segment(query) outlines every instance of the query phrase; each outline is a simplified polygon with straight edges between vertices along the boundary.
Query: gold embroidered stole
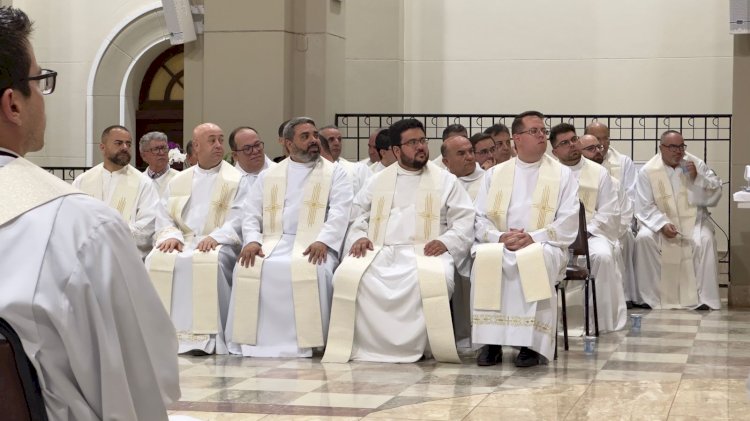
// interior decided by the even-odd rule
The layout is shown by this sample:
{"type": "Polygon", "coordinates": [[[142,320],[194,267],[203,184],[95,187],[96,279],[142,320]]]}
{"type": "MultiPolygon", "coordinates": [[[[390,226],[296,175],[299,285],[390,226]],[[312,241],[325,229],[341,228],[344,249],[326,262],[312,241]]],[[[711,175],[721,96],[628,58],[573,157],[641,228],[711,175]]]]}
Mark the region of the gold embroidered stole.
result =
{"type": "Polygon", "coordinates": [[[72,194],[80,194],[81,192],[65,182],[27,160],[19,157],[15,159],[0,169],[0,194],[3,198],[0,202],[0,226],[35,208],[45,204],[60,197],[72,194]]]}
{"type": "Polygon", "coordinates": [[[616,179],[617,181],[622,182],[624,168],[621,163],[622,163],[622,154],[613,148],[609,147],[608,155],[602,164],[608,171],[610,176],[616,179]]]}
{"type": "Polygon", "coordinates": [[[682,181],[679,192],[674,192],[664,164],[661,155],[658,154],[645,164],[644,168],[649,178],[656,207],[667,216],[671,223],[675,225],[681,234],[670,240],[662,235],[661,248],[661,264],[660,299],[662,308],[679,308],[692,306],[698,304],[697,288],[694,269],[691,244],[698,209],[687,202],[686,174],[680,173],[682,181]]]}
{"type": "MultiPolygon", "coordinates": [[[[191,334],[217,334],[218,301],[217,278],[219,247],[209,252],[194,251],[192,258],[192,296],[193,320],[191,334]]],[[[220,169],[212,188],[211,204],[202,234],[206,235],[222,224],[238,188],[241,174],[229,164],[222,161],[220,169]]],[[[191,196],[194,168],[189,168],[174,177],[170,183],[170,196],[167,201],[167,210],[177,227],[182,231],[185,244],[191,243],[195,234],[186,224],[183,217],[184,208],[191,196]]],[[[174,268],[178,252],[166,253],[154,249],[148,269],[152,282],[167,311],[171,313],[171,302],[174,268]]]]}
{"type": "MultiPolygon", "coordinates": [[[[305,183],[302,204],[298,216],[298,223],[291,258],[291,269],[297,343],[300,348],[321,347],[324,343],[318,285],[317,265],[309,263],[303,251],[316,240],[324,224],[334,167],[329,161],[319,158],[305,183]]],[[[255,265],[247,268],[241,265],[237,265],[237,277],[234,287],[233,328],[231,338],[232,342],[254,345],[257,340],[257,329],[259,313],[260,285],[264,259],[256,256],[255,265]]],[[[277,165],[267,170],[263,183],[263,253],[269,257],[283,235],[283,223],[282,219],[288,179],[287,174],[289,159],[285,159],[277,165]]]]}
{"type": "MultiPolygon", "coordinates": [[[[128,164],[126,173],[118,182],[108,204],[112,208],[118,211],[126,222],[130,221],[136,210],[136,203],[139,184],[142,174],[136,169],[128,164]]],[[[104,201],[107,193],[102,190],[103,180],[103,164],[99,164],[84,173],[81,177],[80,189],[86,194],[104,201]]]]}
{"type": "MultiPolygon", "coordinates": [[[[504,250],[504,243],[482,243],[477,246],[474,267],[474,306],[475,310],[500,311],[502,299],[502,270],[504,250]]],[[[525,231],[530,232],[546,227],[552,223],[557,210],[560,187],[561,167],[560,163],[545,155],[539,169],[537,182],[532,196],[529,221],[525,231]]],[[[542,245],[536,242],[515,252],[524,298],[526,303],[549,299],[552,295],[545,263],[542,245]]],[[[501,164],[495,169],[488,193],[485,214],[501,232],[506,232],[510,228],[521,228],[507,226],[507,213],[512,195],[517,157],[501,164]]]]}
{"type": "Polygon", "coordinates": [[[586,215],[586,221],[591,221],[592,218],[596,211],[596,206],[598,198],[599,178],[599,166],[595,163],[587,159],[582,157],[583,166],[580,171],[578,180],[579,186],[578,192],[580,200],[583,202],[586,215]]]}
{"type": "MultiPolygon", "coordinates": [[[[457,363],[461,362],[456,351],[449,305],[449,299],[443,266],[439,256],[424,256],[424,245],[440,235],[440,217],[442,190],[442,170],[431,162],[428,162],[422,173],[415,203],[416,207],[415,238],[414,245],[422,305],[430,347],[437,361],[457,363]]],[[[374,188],[370,211],[368,238],[373,242],[374,250],[368,251],[364,257],[358,258],[350,257],[344,259],[334,275],[334,292],[329,329],[328,343],[323,361],[342,363],[349,361],[353,344],[356,312],[356,304],[358,287],[363,275],[383,247],[395,190],[398,172],[398,164],[393,164],[375,175],[374,188]]]]}

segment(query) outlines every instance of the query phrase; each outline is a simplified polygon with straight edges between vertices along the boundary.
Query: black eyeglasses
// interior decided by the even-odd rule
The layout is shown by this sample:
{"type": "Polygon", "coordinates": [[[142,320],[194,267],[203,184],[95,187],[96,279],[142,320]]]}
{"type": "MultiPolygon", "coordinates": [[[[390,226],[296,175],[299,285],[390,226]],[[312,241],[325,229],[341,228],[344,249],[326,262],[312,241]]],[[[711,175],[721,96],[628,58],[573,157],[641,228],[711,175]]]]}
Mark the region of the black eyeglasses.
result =
{"type": "Polygon", "coordinates": [[[169,150],[168,146],[160,146],[158,147],[154,147],[146,151],[156,154],[160,154],[167,153],[169,150]]]}
{"type": "Polygon", "coordinates": [[[686,144],[676,145],[669,145],[661,144],[660,146],[667,148],[672,152],[682,152],[686,150],[687,149],[687,145],[686,144]]]}
{"type": "Polygon", "coordinates": [[[53,93],[56,85],[57,72],[52,70],[46,69],[41,69],[40,75],[27,77],[20,79],[21,82],[26,81],[39,81],[39,85],[42,95],[48,95],[53,93]]]}
{"type": "Polygon", "coordinates": [[[600,145],[591,145],[582,149],[582,150],[587,152],[592,153],[596,151],[602,151],[604,150],[604,146],[599,144],[600,145]]]}
{"type": "Polygon", "coordinates": [[[566,147],[578,143],[579,139],[579,137],[574,135],[571,139],[567,140],[560,141],[557,145],[552,148],[556,149],[560,147],[566,147]]]}
{"type": "Polygon", "coordinates": [[[538,128],[534,127],[534,128],[519,132],[516,134],[521,134],[528,133],[533,136],[535,136],[541,133],[542,135],[546,136],[550,133],[549,132],[546,128],[538,128]]]}
{"type": "Polygon", "coordinates": [[[245,154],[246,155],[250,155],[255,151],[263,151],[264,149],[264,142],[261,141],[253,145],[247,145],[242,148],[232,150],[236,152],[241,152],[245,154]]]}

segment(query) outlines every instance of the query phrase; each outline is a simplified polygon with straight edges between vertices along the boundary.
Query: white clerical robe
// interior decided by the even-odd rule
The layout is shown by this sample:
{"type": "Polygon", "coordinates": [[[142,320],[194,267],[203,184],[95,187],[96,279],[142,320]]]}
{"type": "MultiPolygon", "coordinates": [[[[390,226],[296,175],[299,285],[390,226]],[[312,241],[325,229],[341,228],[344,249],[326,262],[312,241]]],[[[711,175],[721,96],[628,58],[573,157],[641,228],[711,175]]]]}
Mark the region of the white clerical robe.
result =
{"type": "MultiPolygon", "coordinates": [[[[0,313],[13,327],[21,339],[26,354],[36,369],[50,420],[82,421],[108,419],[133,420],[167,420],[166,405],[179,399],[180,393],[176,353],[177,347],[174,329],[149,280],[127,226],[116,212],[100,202],[82,194],[73,194],[49,201],[0,226],[0,243],[6,245],[0,255],[2,278],[0,282],[0,313]]],[[[23,192],[9,190],[8,183],[0,183],[0,196],[11,201],[23,192]]],[[[0,156],[0,168],[14,159],[0,156]]]]}
{"type": "Polygon", "coordinates": [[[256,178],[258,174],[263,171],[277,164],[266,155],[264,155],[264,164],[260,170],[256,173],[251,173],[244,170],[238,162],[235,163],[235,167],[243,176],[246,175],[250,175],[256,178]]]}
{"type": "Polygon", "coordinates": [[[153,242],[155,230],[155,221],[160,205],[160,196],[151,179],[128,164],[118,171],[110,172],[104,168],[102,163],[90,170],[77,176],[73,182],[73,186],[80,189],[89,177],[101,174],[101,181],[94,190],[85,192],[96,198],[110,204],[114,194],[120,182],[125,182],[129,175],[136,174],[140,177],[134,204],[134,211],[130,213],[130,219],[126,221],[129,225],[132,235],[143,259],[153,246],[153,242]]]}
{"type": "MultiPolygon", "coordinates": [[[[351,360],[386,362],[414,362],[420,359],[428,349],[428,338],[424,316],[414,248],[417,213],[416,199],[422,171],[409,171],[398,165],[395,190],[382,248],[361,278],[357,295],[354,333],[351,360]]],[[[440,235],[436,238],[446,246],[448,251],[439,256],[442,262],[449,295],[454,291],[454,267],[467,253],[472,240],[474,212],[470,200],[454,175],[442,169],[441,179],[442,193],[440,197],[440,235]]],[[[360,238],[367,237],[373,195],[378,179],[378,175],[371,178],[355,198],[352,210],[352,222],[347,240],[349,246],[360,238]]]]}
{"type": "MultiPolygon", "coordinates": [[[[206,353],[228,354],[223,335],[229,304],[231,285],[231,276],[240,247],[239,237],[224,237],[220,235],[222,225],[210,232],[203,232],[212,206],[211,202],[217,180],[223,167],[229,171],[237,171],[229,164],[223,161],[212,169],[203,169],[198,164],[189,168],[192,173],[192,188],[190,197],[182,211],[183,221],[193,234],[186,237],[166,210],[167,200],[171,194],[172,185],[168,186],[162,208],[157,216],[156,227],[156,239],[153,250],[146,259],[146,267],[151,268],[151,260],[161,244],[168,239],[176,239],[183,243],[183,250],[177,254],[173,273],[170,316],[178,332],[179,346],[179,353],[194,351],[202,351],[206,353]],[[193,258],[198,243],[208,235],[224,245],[219,250],[217,276],[218,305],[219,311],[217,323],[219,333],[210,335],[192,335],[193,319],[193,301],[198,298],[193,296],[193,258]]],[[[242,190],[238,187],[233,201],[242,190]]],[[[228,211],[225,220],[231,215],[228,211]]]]}
{"type": "MultiPolygon", "coordinates": [[[[525,302],[517,264],[516,253],[505,248],[503,252],[503,261],[500,311],[472,310],[473,330],[472,341],[476,344],[494,344],[527,347],[550,359],[554,353],[557,314],[556,294],[545,300],[525,302]]],[[[507,211],[507,227],[527,230],[535,242],[543,246],[545,266],[552,291],[556,282],[563,280],[567,259],[567,249],[577,236],[579,206],[576,180],[569,168],[562,166],[560,174],[560,188],[556,203],[556,212],[553,222],[548,226],[535,231],[529,231],[532,197],[537,184],[541,162],[529,163],[516,159],[512,194],[507,211]]],[[[494,166],[485,173],[484,181],[475,202],[476,215],[475,230],[475,243],[487,242],[498,243],[502,233],[486,215],[488,195],[494,172],[501,166],[494,166]]],[[[472,270],[472,286],[476,283],[472,270]]]]}
{"type": "MultiPolygon", "coordinates": [[[[679,166],[675,168],[663,165],[672,188],[666,194],[677,196],[681,190],[682,186],[686,187],[689,206],[695,206],[697,212],[693,232],[682,232],[682,241],[689,241],[692,250],[698,301],[697,306],[704,304],[715,310],[721,307],[718,285],[718,263],[713,225],[709,219],[708,207],[716,206],[720,198],[722,181],[703,161],[692,155],[685,156],[696,164],[697,178],[692,182],[679,166]]],[[[662,308],[660,297],[661,269],[661,244],[664,239],[659,230],[668,223],[675,223],[657,208],[655,196],[647,171],[641,169],[638,174],[636,186],[636,217],[642,225],[636,237],[635,258],[635,267],[639,290],[643,301],[653,308],[662,308]]]]}
{"type": "Polygon", "coordinates": [[[151,179],[154,185],[160,198],[160,200],[165,198],[166,190],[169,183],[180,171],[176,170],[172,168],[168,168],[163,174],[158,177],[151,179]]]}
{"type": "MultiPolygon", "coordinates": [[[[588,239],[591,262],[591,275],[595,278],[599,326],[601,332],[621,330],[627,322],[627,312],[621,274],[615,252],[619,253],[618,239],[622,223],[619,205],[619,186],[614,185],[612,178],[603,166],[582,157],[578,164],[569,167],[578,182],[585,167],[598,175],[598,187],[592,216],[587,222],[587,232],[591,235],[588,239]]],[[[582,282],[574,282],[566,289],[568,308],[568,321],[570,334],[577,334],[579,326],[582,334],[583,321],[582,314],[575,311],[576,303],[583,304],[582,282]]],[[[590,326],[593,327],[593,299],[590,299],[590,326]]],[[[579,198],[585,198],[584,187],[579,184],[579,198]]]]}
{"type": "MultiPolygon", "coordinates": [[[[291,253],[296,236],[299,213],[302,205],[305,181],[311,175],[315,162],[299,163],[288,158],[288,165],[286,189],[282,214],[282,225],[283,233],[279,242],[269,255],[266,249],[261,275],[260,296],[256,346],[232,342],[231,334],[234,324],[234,308],[236,296],[232,295],[226,329],[230,353],[259,357],[312,357],[312,348],[298,348],[292,285],[291,253]]],[[[351,209],[352,190],[348,175],[342,167],[334,165],[324,224],[316,240],[328,245],[327,261],[317,266],[319,298],[324,339],[326,337],[332,296],[331,279],[340,259],[338,252],[343,241],[351,209]]],[[[249,190],[243,205],[242,230],[243,246],[253,242],[262,243],[264,180],[268,172],[262,172],[249,190]]],[[[237,270],[233,274],[236,281],[237,270]]],[[[255,264],[260,264],[257,257],[255,264]]]]}

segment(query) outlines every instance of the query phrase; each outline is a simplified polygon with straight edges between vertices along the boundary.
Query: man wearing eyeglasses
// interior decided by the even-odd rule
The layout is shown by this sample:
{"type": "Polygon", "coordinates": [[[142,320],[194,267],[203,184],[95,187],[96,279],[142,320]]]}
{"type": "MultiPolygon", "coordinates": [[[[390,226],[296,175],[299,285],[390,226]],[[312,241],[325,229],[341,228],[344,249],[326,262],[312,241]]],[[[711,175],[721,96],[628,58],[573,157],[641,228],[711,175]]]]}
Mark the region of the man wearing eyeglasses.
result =
{"type": "MultiPolygon", "coordinates": [[[[618,151],[610,145],[610,130],[606,124],[596,121],[588,125],[585,130],[585,135],[595,136],[602,147],[602,160],[600,164],[606,168],[614,179],[618,181],[621,195],[625,195],[630,201],[635,202],[636,167],[630,157],[618,151]]],[[[620,238],[622,250],[622,258],[624,267],[623,274],[623,280],[627,306],[634,306],[648,308],[642,298],[638,288],[638,281],[635,275],[634,260],[635,234],[633,229],[627,229],[620,238]]],[[[635,226],[635,218],[631,224],[635,226]]]]}
{"type": "Polygon", "coordinates": [[[720,309],[716,244],[708,207],[716,206],[721,196],[722,181],[702,160],[686,152],[687,145],[682,135],[675,130],[667,130],[660,136],[659,153],[645,164],[638,174],[636,185],[636,217],[641,223],[635,242],[636,275],[639,281],[640,292],[645,302],[653,308],[665,309],[680,308],[703,310],[720,309]]]}
{"type": "Polygon", "coordinates": [[[359,190],[366,180],[372,173],[368,167],[358,162],[352,162],[347,160],[341,156],[342,152],[342,144],[343,138],[340,129],[334,125],[329,125],[319,129],[319,135],[322,151],[325,151],[330,157],[330,161],[339,165],[345,170],[349,176],[353,189],[354,195],[359,190]]]}
{"type": "Polygon", "coordinates": [[[257,132],[254,128],[247,126],[236,127],[230,134],[228,142],[232,153],[232,158],[235,163],[235,168],[244,174],[256,179],[260,172],[276,164],[264,153],[264,143],[260,138],[257,132]]]}
{"type": "Polygon", "coordinates": [[[104,161],[76,177],[73,182],[73,186],[80,189],[87,194],[103,201],[118,212],[129,225],[133,236],[144,259],[153,246],[153,238],[155,231],[155,220],[160,200],[159,193],[149,177],[143,174],[130,164],[131,159],[132,137],[128,129],[118,125],[113,125],[102,131],[100,149],[104,161]]]}
{"type": "Polygon", "coordinates": [[[536,111],[527,111],[517,116],[512,123],[513,139],[518,156],[488,170],[475,202],[476,216],[475,228],[474,263],[472,270],[472,300],[473,340],[475,344],[485,344],[476,359],[479,366],[495,365],[503,359],[501,345],[521,347],[515,362],[516,367],[529,367],[545,362],[553,357],[555,344],[557,308],[554,284],[562,279],[567,259],[567,247],[576,239],[578,224],[578,203],[576,179],[568,168],[546,155],[548,131],[545,127],[543,115],[536,111]]]}
{"type": "MultiPolygon", "coordinates": [[[[578,183],[578,195],[585,208],[587,226],[589,253],[591,260],[591,273],[596,281],[596,296],[600,331],[605,332],[621,330],[627,322],[627,311],[621,276],[615,255],[615,247],[618,241],[620,214],[618,192],[608,171],[600,165],[582,157],[581,145],[574,126],[567,123],[562,123],[553,127],[550,132],[550,143],[552,147],[552,153],[560,162],[571,170],[578,183]]],[[[582,294],[583,286],[579,284],[577,289],[566,288],[566,297],[569,303],[583,303],[582,294]]],[[[583,318],[579,324],[574,317],[569,317],[569,326],[583,326],[583,318]]],[[[592,327],[594,314],[590,311],[588,324],[592,327]]],[[[569,316],[575,316],[574,312],[569,312],[569,316]]],[[[594,136],[587,135],[589,140],[594,136]]]]}
{"type": "MultiPolygon", "coordinates": [[[[166,405],[179,399],[180,394],[174,329],[162,307],[144,269],[127,225],[116,211],[79,191],[23,158],[26,153],[38,151],[44,146],[45,112],[43,95],[54,92],[56,72],[41,70],[29,40],[31,23],[25,13],[12,7],[0,7],[0,195],[2,202],[0,213],[0,241],[4,246],[0,259],[2,278],[0,285],[0,314],[14,329],[20,338],[26,355],[36,371],[49,420],[100,420],[116,415],[118,419],[167,420],[166,405]]],[[[12,417],[5,411],[3,418],[12,417]]]]}
{"type": "Polygon", "coordinates": [[[511,136],[510,131],[507,126],[501,123],[499,123],[491,126],[483,132],[492,136],[492,138],[495,144],[495,148],[494,159],[496,164],[504,162],[516,156],[511,140],[511,136]]]}
{"type": "Polygon", "coordinates": [[[457,355],[448,297],[453,293],[455,266],[467,253],[471,241],[474,213],[469,197],[453,175],[429,162],[429,152],[423,124],[414,118],[396,121],[388,130],[393,151],[398,161],[371,177],[355,198],[347,242],[349,255],[344,259],[334,275],[335,285],[328,342],[323,362],[371,361],[396,363],[418,361],[430,349],[436,360],[447,362],[460,362],[457,355]]]}
{"type": "Polygon", "coordinates": [[[477,133],[470,137],[470,142],[472,143],[477,164],[484,170],[487,170],[497,164],[495,160],[496,144],[490,135],[485,133],[477,133]]]}
{"type": "Polygon", "coordinates": [[[148,165],[145,173],[152,181],[160,197],[163,197],[168,183],[179,171],[169,167],[169,152],[168,139],[165,133],[156,131],[152,131],[143,135],[139,141],[139,150],[142,158],[148,165]]]}

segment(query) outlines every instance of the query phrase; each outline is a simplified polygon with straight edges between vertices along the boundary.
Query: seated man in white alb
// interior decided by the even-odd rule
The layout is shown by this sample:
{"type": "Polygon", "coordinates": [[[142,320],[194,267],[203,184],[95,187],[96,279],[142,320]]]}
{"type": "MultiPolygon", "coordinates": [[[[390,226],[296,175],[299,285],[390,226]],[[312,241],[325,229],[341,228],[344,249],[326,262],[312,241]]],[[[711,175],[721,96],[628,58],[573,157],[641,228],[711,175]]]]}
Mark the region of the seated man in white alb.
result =
{"type": "Polygon", "coordinates": [[[371,176],[383,170],[392,164],[396,163],[397,161],[396,157],[393,152],[390,141],[390,138],[388,134],[388,128],[379,131],[378,135],[376,137],[375,146],[380,159],[380,160],[370,167],[371,176]]]}
{"type": "MultiPolygon", "coordinates": [[[[457,123],[448,126],[443,130],[442,135],[442,142],[445,142],[448,138],[459,135],[465,137],[469,137],[467,128],[461,124],[457,123]]],[[[439,155],[431,161],[440,168],[445,170],[445,165],[443,162],[442,155],[439,155]]]]}
{"type": "MultiPolygon", "coordinates": [[[[632,159],[628,156],[619,152],[614,148],[610,146],[610,131],[607,125],[600,122],[593,122],[586,127],[585,134],[595,136],[602,147],[602,159],[596,162],[605,167],[613,178],[619,182],[620,194],[625,196],[628,203],[628,208],[634,207],[635,199],[636,169],[632,159]]],[[[623,230],[619,238],[622,260],[622,271],[625,296],[628,307],[641,307],[650,308],[644,302],[639,291],[638,280],[635,275],[634,260],[635,234],[632,228],[623,230]]]]}
{"type": "MultiPolygon", "coordinates": [[[[445,140],[441,146],[441,154],[447,170],[455,175],[473,203],[484,178],[485,171],[481,169],[475,159],[474,147],[468,138],[458,135],[445,140]]],[[[460,348],[469,348],[471,340],[470,279],[469,281],[472,263],[471,255],[466,254],[466,258],[457,265],[456,269],[455,288],[451,300],[454,329],[454,334],[460,348]]]]}
{"type": "Polygon", "coordinates": [[[314,121],[304,116],[289,120],[283,131],[286,146],[290,153],[289,157],[260,175],[246,196],[242,221],[243,248],[233,276],[233,288],[226,334],[231,353],[260,357],[311,357],[313,348],[324,346],[330,310],[331,279],[339,260],[338,252],[344,237],[351,207],[352,189],[345,170],[321,157],[318,134],[314,121]]]}
{"type": "Polygon", "coordinates": [[[345,169],[350,179],[353,189],[355,195],[367,179],[373,174],[368,167],[357,162],[352,162],[341,157],[342,149],[342,135],[338,127],[332,125],[323,127],[319,131],[319,138],[321,145],[321,154],[328,160],[341,166],[345,169]]]}
{"type": "Polygon", "coordinates": [[[130,165],[131,156],[132,138],[130,132],[124,127],[116,125],[107,128],[103,131],[99,148],[102,153],[103,162],[80,175],[74,181],[72,185],[89,195],[103,201],[118,212],[129,225],[132,234],[143,258],[152,248],[155,226],[155,220],[160,204],[158,192],[149,178],[130,165]]]}
{"type": "Polygon", "coordinates": [[[226,354],[227,350],[223,336],[230,296],[230,281],[239,246],[239,238],[234,238],[235,250],[228,246],[217,247],[219,239],[224,244],[229,243],[218,235],[238,191],[241,175],[233,166],[224,161],[223,133],[220,127],[211,123],[204,123],[194,128],[192,144],[198,163],[179,173],[168,185],[165,202],[165,210],[158,215],[155,247],[145,261],[153,283],[178,332],[179,352],[213,353],[226,354]]]}
{"type": "Polygon", "coordinates": [[[577,236],[579,206],[576,181],[570,169],[546,155],[547,143],[543,115],[535,111],[527,111],[517,116],[512,123],[513,138],[518,157],[499,164],[486,171],[485,179],[475,202],[476,211],[474,261],[472,272],[472,302],[473,344],[485,344],[476,359],[479,366],[492,366],[502,361],[502,345],[521,347],[514,364],[519,367],[530,367],[551,359],[554,353],[557,319],[557,306],[554,284],[563,279],[567,258],[567,249],[577,236]]]}
{"type": "Polygon", "coordinates": [[[511,141],[511,136],[509,128],[505,125],[501,123],[497,123],[485,129],[483,133],[491,135],[496,147],[494,155],[494,163],[495,165],[506,161],[516,156],[514,148],[511,141]]]}
{"type": "Polygon", "coordinates": [[[327,347],[323,362],[345,362],[349,360],[388,362],[414,362],[431,352],[438,361],[459,362],[454,339],[448,299],[452,293],[455,263],[467,253],[471,241],[474,212],[467,194],[453,175],[428,162],[429,152],[422,122],[414,119],[397,121],[388,129],[392,147],[398,162],[370,178],[363,189],[357,194],[352,211],[352,222],[347,240],[350,252],[336,272],[333,307],[327,347]]]}
{"type": "Polygon", "coordinates": [[[169,181],[180,172],[169,167],[169,152],[168,139],[165,133],[155,131],[146,133],[142,136],[139,142],[139,151],[144,162],[148,164],[145,174],[151,179],[160,197],[163,198],[169,181]]]}
{"type": "MultiPolygon", "coordinates": [[[[615,331],[624,328],[627,318],[627,311],[621,278],[614,251],[619,232],[620,220],[618,193],[607,170],[599,164],[582,157],[579,140],[574,127],[566,122],[553,127],[550,132],[550,140],[553,155],[558,158],[559,162],[571,170],[578,183],[578,196],[584,205],[586,216],[589,251],[591,262],[591,274],[595,281],[599,327],[602,332],[615,331]]],[[[567,297],[581,298],[578,302],[583,303],[580,293],[582,286],[579,281],[580,288],[576,290],[566,288],[567,297]]],[[[589,311],[589,326],[593,328],[594,318],[594,311],[589,311]]],[[[575,318],[569,317],[571,327],[575,325],[575,318]]],[[[599,142],[594,137],[589,135],[589,141],[599,142]]],[[[575,303],[577,299],[570,299],[569,303],[575,303]]],[[[593,308],[592,299],[588,308],[593,308]]]]}
{"type": "MultiPolygon", "coordinates": [[[[44,145],[45,120],[44,95],[53,94],[57,73],[38,66],[29,38],[32,23],[22,10],[1,6],[0,11],[0,167],[0,244],[4,245],[0,258],[0,316],[8,322],[20,338],[24,353],[36,372],[48,419],[86,421],[109,419],[167,421],[167,405],[180,398],[175,332],[149,281],[127,226],[117,213],[100,201],[90,197],[23,158],[26,153],[40,151],[44,145]]],[[[1,419],[16,420],[7,410],[10,393],[3,389],[0,393],[1,419]]],[[[12,377],[2,379],[3,385],[14,381],[12,377]]]]}
{"type": "Polygon", "coordinates": [[[699,158],[685,152],[686,146],[682,134],[673,130],[668,130],[661,135],[658,154],[644,165],[638,173],[636,187],[636,217],[641,224],[636,239],[635,257],[637,277],[642,298],[650,307],[658,309],[687,308],[699,310],[719,309],[721,305],[718,287],[717,253],[713,226],[709,219],[708,207],[716,206],[721,196],[721,179],[699,158]]]}
{"type": "Polygon", "coordinates": [[[241,126],[236,128],[230,133],[228,141],[232,154],[232,158],[235,163],[235,168],[243,175],[247,175],[255,180],[260,172],[276,165],[264,152],[264,143],[260,138],[257,132],[254,128],[247,126],[241,126]]]}

